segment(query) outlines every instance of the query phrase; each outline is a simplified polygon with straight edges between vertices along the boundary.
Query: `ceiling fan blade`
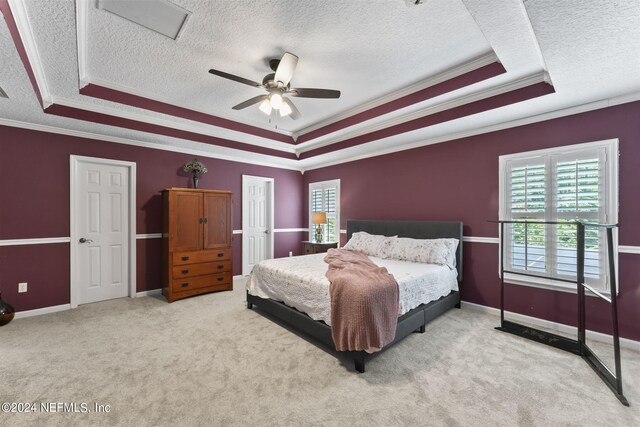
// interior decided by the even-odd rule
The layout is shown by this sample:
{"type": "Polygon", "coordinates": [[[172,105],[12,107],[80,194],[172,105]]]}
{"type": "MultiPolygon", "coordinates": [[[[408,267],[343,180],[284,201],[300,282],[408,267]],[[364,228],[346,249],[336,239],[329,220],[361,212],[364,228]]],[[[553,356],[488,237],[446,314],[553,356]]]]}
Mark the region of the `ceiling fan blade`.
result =
{"type": "Polygon", "coordinates": [[[324,89],[310,88],[292,88],[286,93],[290,93],[293,96],[305,98],[318,98],[335,99],[340,97],[341,92],[337,90],[324,89]]]}
{"type": "Polygon", "coordinates": [[[283,102],[289,106],[291,110],[291,112],[289,115],[290,118],[294,120],[298,119],[300,117],[300,113],[296,106],[289,99],[283,98],[283,102]]]}
{"type": "Polygon", "coordinates": [[[268,99],[269,95],[260,95],[255,97],[241,103],[233,107],[231,107],[235,110],[241,110],[255,104],[260,102],[266,99],[268,99]]]}
{"type": "Polygon", "coordinates": [[[225,78],[231,80],[251,86],[256,87],[262,87],[264,86],[260,83],[253,81],[221,71],[213,69],[209,69],[209,73],[225,78]]]}
{"type": "Polygon", "coordinates": [[[296,68],[298,61],[298,57],[295,55],[288,52],[285,52],[277,68],[274,79],[276,82],[280,82],[286,87],[291,79],[296,68]]]}

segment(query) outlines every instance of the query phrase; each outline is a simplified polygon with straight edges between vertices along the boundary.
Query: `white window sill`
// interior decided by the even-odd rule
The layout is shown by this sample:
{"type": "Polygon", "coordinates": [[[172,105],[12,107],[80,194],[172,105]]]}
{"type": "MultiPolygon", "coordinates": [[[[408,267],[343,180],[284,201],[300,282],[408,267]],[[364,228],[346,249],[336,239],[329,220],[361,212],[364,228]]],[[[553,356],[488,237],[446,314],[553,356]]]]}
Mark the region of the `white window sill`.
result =
{"type": "MultiPolygon", "coordinates": [[[[536,278],[505,273],[505,283],[514,285],[525,286],[549,290],[558,291],[575,294],[577,294],[577,285],[546,278],[536,278]]],[[[601,291],[595,288],[604,295],[610,298],[611,296],[609,289],[601,291]]],[[[593,297],[597,297],[597,296],[585,288],[585,295],[593,297]]]]}

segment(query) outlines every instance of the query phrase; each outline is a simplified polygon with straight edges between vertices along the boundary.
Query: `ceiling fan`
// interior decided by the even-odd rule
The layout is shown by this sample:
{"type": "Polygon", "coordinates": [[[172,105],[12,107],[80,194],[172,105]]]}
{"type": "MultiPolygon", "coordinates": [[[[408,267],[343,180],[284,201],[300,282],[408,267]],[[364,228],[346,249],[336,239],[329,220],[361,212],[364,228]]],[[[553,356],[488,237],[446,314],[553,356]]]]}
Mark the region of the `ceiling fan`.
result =
{"type": "Polygon", "coordinates": [[[300,113],[291,100],[284,96],[288,95],[293,97],[335,99],[340,97],[340,91],[336,90],[312,88],[290,88],[290,82],[298,62],[298,57],[286,51],[281,59],[270,59],[269,64],[274,73],[266,74],[261,84],[257,82],[214,69],[210,69],[209,73],[228,79],[251,86],[267,90],[268,94],[260,95],[234,106],[233,110],[240,110],[261,102],[259,109],[270,116],[274,110],[279,112],[282,117],[288,116],[295,120],[300,117],[300,113]]]}

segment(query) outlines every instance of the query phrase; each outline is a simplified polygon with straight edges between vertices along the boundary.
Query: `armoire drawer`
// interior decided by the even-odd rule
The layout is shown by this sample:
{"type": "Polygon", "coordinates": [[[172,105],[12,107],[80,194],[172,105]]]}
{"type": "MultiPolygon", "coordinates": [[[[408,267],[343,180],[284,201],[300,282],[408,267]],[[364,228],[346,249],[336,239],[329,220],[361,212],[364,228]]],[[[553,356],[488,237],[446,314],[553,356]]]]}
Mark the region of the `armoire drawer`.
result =
{"type": "Polygon", "coordinates": [[[215,261],[231,260],[231,247],[228,248],[223,248],[215,250],[206,250],[183,252],[177,252],[173,254],[173,265],[179,265],[215,261]]]}
{"type": "Polygon", "coordinates": [[[177,279],[186,277],[203,276],[201,275],[214,274],[229,271],[231,271],[232,266],[230,261],[222,261],[218,262],[210,262],[194,264],[177,265],[173,267],[172,271],[173,275],[172,274],[173,279],[177,279]]]}
{"type": "Polygon", "coordinates": [[[227,285],[231,283],[232,279],[232,272],[226,272],[224,273],[214,274],[189,278],[174,280],[172,283],[172,291],[177,292],[219,285],[227,285]]]}

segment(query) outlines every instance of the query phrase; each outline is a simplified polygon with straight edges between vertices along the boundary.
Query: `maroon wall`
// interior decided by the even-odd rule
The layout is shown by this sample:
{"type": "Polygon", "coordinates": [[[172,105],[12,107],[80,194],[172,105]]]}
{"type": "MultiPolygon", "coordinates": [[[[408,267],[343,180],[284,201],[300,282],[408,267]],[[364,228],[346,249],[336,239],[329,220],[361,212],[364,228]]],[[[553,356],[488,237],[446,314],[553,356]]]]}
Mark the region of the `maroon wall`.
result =
{"type": "MultiPolygon", "coordinates": [[[[0,240],[55,237],[66,237],[70,236],[69,211],[69,155],[78,155],[137,162],[137,234],[161,233],[161,190],[168,187],[189,187],[190,175],[182,172],[181,167],[195,156],[190,155],[54,134],[0,126],[0,240]]],[[[0,247],[0,293],[19,311],[69,303],[69,243],[0,247]],[[17,282],[29,282],[29,292],[17,294],[17,282]]],[[[210,171],[200,179],[200,188],[228,190],[233,192],[233,229],[241,229],[242,174],[275,178],[275,228],[302,228],[306,222],[303,217],[306,213],[302,199],[302,176],[299,172],[208,158],[200,158],[210,171]]],[[[137,240],[137,291],[156,289],[160,287],[160,270],[161,238],[137,240]]],[[[300,255],[302,234],[294,233],[277,233],[275,240],[275,256],[286,256],[291,251],[300,255]]],[[[234,235],[234,275],[241,274],[241,235],[234,235]]]]}
{"type": "MultiPolygon", "coordinates": [[[[620,140],[620,213],[620,245],[640,246],[640,200],[637,189],[640,181],[640,101],[572,116],[423,147],[305,172],[304,200],[308,200],[308,183],[341,178],[341,228],[346,228],[346,219],[405,219],[460,220],[464,222],[464,236],[497,237],[497,226],[486,221],[498,219],[498,157],[504,154],[616,138],[620,140]]],[[[463,300],[493,307],[499,307],[498,245],[489,243],[464,243],[464,279],[461,290],[463,300]]],[[[575,295],[513,285],[507,288],[508,310],[565,324],[575,324],[575,295]]],[[[622,336],[640,341],[640,255],[620,254],[620,268],[619,318],[622,336]]],[[[588,327],[611,334],[608,306],[589,296],[588,301],[588,327]]]]}

